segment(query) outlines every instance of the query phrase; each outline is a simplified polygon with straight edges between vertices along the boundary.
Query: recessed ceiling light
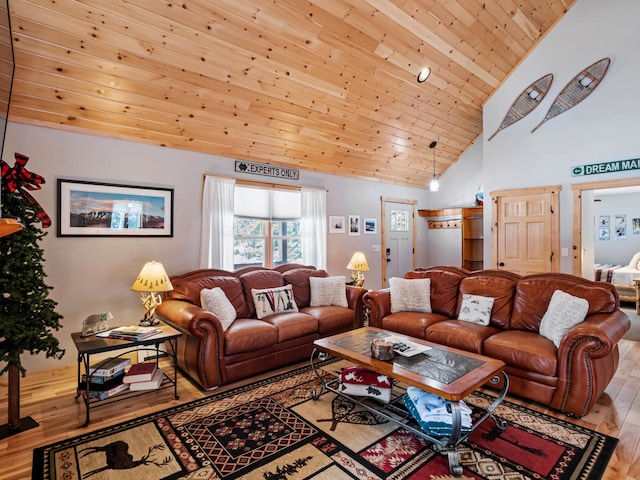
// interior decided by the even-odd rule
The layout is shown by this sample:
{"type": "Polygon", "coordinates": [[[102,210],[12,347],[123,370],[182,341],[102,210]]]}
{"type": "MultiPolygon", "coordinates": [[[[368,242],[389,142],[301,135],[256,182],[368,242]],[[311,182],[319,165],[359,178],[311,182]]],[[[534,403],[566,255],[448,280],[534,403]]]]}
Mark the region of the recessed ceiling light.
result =
{"type": "Polygon", "coordinates": [[[432,70],[428,67],[426,67],[422,70],[421,70],[417,76],[417,81],[418,83],[422,83],[427,80],[432,70]]]}

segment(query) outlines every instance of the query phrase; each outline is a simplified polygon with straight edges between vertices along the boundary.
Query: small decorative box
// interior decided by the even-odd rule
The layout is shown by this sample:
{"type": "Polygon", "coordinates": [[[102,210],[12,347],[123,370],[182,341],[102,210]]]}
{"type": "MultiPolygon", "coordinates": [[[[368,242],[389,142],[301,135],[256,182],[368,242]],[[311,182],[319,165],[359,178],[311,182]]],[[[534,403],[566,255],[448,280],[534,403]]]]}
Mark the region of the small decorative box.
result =
{"type": "Polygon", "coordinates": [[[359,366],[348,367],[343,369],[340,376],[340,391],[348,395],[361,396],[365,396],[377,399],[384,402],[389,402],[391,398],[392,383],[388,376],[380,374],[359,366]]]}

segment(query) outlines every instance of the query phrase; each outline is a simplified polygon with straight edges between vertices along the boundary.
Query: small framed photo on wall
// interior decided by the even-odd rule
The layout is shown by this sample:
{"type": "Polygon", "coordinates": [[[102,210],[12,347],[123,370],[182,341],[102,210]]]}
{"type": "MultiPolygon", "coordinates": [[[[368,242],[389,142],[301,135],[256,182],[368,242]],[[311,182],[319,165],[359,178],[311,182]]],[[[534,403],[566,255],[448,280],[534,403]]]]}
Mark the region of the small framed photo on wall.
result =
{"type": "Polygon", "coordinates": [[[366,234],[377,234],[377,220],[373,218],[366,218],[364,219],[363,220],[363,233],[366,234]]]}
{"type": "Polygon", "coordinates": [[[345,216],[329,216],[329,233],[345,233],[345,216]]]}
{"type": "Polygon", "coordinates": [[[356,215],[349,215],[349,219],[348,234],[351,236],[359,236],[360,234],[360,216],[356,215]]]}

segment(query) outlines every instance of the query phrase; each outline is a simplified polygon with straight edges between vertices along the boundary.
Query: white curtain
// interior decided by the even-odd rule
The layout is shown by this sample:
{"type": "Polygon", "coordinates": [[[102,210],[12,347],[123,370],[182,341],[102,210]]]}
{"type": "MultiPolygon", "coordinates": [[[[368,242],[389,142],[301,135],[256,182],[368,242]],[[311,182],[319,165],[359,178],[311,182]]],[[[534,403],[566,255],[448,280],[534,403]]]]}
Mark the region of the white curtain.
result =
{"type": "Polygon", "coordinates": [[[223,178],[207,175],[204,184],[202,214],[202,230],[200,264],[200,268],[215,268],[232,271],[234,267],[233,256],[233,232],[234,210],[234,197],[235,179],[223,178]]]}
{"type": "Polygon", "coordinates": [[[302,263],[306,265],[312,265],[319,269],[326,269],[327,253],[326,202],[326,191],[319,189],[302,187],[301,192],[301,225],[302,263]]]}

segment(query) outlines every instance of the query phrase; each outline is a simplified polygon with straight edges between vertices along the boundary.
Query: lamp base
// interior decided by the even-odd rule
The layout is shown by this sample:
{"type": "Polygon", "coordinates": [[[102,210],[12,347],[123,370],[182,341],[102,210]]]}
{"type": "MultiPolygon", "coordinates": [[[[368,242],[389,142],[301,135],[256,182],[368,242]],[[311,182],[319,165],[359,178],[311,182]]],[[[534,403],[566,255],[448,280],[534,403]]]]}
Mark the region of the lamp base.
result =
{"type": "Polygon", "coordinates": [[[25,417],[20,419],[18,428],[9,428],[9,424],[0,425],[0,439],[3,439],[13,435],[15,435],[39,426],[39,423],[31,417],[25,417]]]}
{"type": "Polygon", "coordinates": [[[359,287],[363,287],[364,283],[364,275],[359,271],[353,271],[351,277],[354,286],[359,287]]]}
{"type": "Polygon", "coordinates": [[[139,321],[139,325],[142,326],[155,326],[159,324],[160,320],[154,317],[152,317],[146,318],[146,317],[139,321]]]}

